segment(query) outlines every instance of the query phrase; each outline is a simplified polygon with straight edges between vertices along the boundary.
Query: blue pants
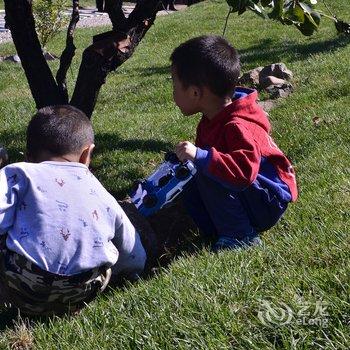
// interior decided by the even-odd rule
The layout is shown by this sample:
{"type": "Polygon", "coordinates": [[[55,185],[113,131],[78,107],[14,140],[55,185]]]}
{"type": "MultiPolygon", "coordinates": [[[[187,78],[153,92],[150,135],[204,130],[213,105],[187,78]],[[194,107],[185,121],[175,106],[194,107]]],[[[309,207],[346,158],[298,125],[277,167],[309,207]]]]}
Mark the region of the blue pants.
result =
{"type": "Polygon", "coordinates": [[[183,193],[185,206],[188,212],[199,228],[206,235],[223,237],[221,236],[231,237],[240,240],[247,237],[253,237],[257,236],[257,232],[262,232],[274,226],[287,208],[287,202],[282,202],[275,196],[270,194],[267,189],[263,189],[257,180],[250,186],[242,191],[234,191],[225,187],[218,182],[204,175],[197,173],[194,178],[185,188],[183,193]]]}

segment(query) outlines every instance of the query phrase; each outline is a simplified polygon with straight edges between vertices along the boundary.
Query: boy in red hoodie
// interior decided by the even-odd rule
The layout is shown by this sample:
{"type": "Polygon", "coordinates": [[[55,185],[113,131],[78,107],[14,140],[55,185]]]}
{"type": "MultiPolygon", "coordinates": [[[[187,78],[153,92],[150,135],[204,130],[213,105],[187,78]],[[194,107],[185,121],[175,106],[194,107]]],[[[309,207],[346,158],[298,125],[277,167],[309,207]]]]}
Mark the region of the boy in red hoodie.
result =
{"type": "Polygon", "coordinates": [[[236,86],[240,72],[240,64],[237,52],[224,38],[217,36],[201,36],[190,40],[180,45],[171,55],[174,100],[184,115],[188,116],[201,112],[202,117],[197,128],[195,145],[188,141],[180,142],[176,147],[176,154],[181,161],[190,160],[194,162],[198,170],[194,179],[184,192],[184,202],[190,214],[202,232],[217,238],[213,250],[232,249],[261,244],[258,233],[267,230],[276,224],[286,209],[289,202],[297,200],[297,185],[292,165],[275,143],[269,134],[271,129],[267,115],[257,103],[257,91],[236,86]]]}

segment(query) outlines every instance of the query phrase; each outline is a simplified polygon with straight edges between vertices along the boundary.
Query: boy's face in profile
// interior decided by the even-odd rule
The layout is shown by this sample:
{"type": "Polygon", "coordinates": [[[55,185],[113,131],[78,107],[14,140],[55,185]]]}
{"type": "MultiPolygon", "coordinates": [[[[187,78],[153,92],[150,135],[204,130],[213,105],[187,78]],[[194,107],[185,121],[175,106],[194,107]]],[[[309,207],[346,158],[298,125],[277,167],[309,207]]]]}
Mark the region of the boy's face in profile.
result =
{"type": "Polygon", "coordinates": [[[187,116],[200,112],[198,108],[198,102],[199,94],[197,90],[199,90],[198,88],[191,86],[185,88],[182,83],[179,79],[174,66],[172,66],[171,71],[172,80],[173,84],[173,97],[174,101],[184,115],[187,116]]]}

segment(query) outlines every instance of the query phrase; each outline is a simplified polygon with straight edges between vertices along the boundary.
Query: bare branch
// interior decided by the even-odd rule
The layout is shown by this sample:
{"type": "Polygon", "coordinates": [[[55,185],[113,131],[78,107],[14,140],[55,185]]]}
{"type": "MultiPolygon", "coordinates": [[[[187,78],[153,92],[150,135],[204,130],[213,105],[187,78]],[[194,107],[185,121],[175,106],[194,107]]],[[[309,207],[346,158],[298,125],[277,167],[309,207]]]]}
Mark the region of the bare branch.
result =
{"type": "Polygon", "coordinates": [[[136,5],[134,9],[131,13],[128,18],[128,26],[129,30],[137,26],[142,22],[146,20],[152,21],[152,24],[154,21],[157,13],[161,2],[160,0],[139,0],[136,5]]]}
{"type": "Polygon", "coordinates": [[[60,64],[59,68],[57,72],[56,79],[59,91],[62,98],[68,103],[68,92],[66,82],[66,78],[67,72],[70,66],[75,53],[76,48],[74,44],[74,32],[77,24],[79,20],[79,0],[73,0],[72,2],[73,4],[71,18],[67,31],[66,42],[66,46],[60,58],[60,64]]]}

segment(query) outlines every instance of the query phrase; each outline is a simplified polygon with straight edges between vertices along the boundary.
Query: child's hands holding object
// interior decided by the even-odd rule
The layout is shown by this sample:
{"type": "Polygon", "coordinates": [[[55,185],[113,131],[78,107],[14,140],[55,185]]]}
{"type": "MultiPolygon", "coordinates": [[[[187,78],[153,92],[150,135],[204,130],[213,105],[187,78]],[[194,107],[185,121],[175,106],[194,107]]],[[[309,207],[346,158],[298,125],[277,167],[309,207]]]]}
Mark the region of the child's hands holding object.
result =
{"type": "Polygon", "coordinates": [[[197,148],[195,145],[188,141],[182,141],[184,142],[180,142],[175,148],[175,152],[180,161],[184,162],[185,161],[187,160],[194,161],[194,160],[196,156],[197,148]]]}

